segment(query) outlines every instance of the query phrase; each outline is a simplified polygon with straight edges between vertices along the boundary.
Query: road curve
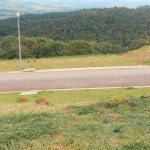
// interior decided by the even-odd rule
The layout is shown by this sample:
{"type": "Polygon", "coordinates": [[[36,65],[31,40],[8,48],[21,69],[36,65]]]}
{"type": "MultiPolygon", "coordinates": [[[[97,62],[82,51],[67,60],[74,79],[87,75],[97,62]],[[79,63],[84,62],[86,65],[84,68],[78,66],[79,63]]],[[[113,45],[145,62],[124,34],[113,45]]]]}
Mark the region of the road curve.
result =
{"type": "Polygon", "coordinates": [[[9,73],[0,73],[0,92],[20,91],[41,90],[67,89],[86,88],[93,88],[114,87],[121,87],[142,86],[150,86],[150,69],[149,65],[144,67],[133,67],[111,68],[103,68],[81,69],[67,70],[39,71],[31,72],[9,73]]]}

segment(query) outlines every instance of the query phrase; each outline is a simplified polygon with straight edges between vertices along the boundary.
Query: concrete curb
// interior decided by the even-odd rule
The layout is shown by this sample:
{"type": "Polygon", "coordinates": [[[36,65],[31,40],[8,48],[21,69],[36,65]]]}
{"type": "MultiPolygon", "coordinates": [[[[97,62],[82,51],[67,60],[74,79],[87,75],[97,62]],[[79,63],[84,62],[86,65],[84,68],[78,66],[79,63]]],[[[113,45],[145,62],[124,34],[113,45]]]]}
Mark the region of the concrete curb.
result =
{"type": "Polygon", "coordinates": [[[73,71],[80,70],[78,71],[83,70],[95,70],[102,69],[100,70],[111,69],[124,69],[128,68],[126,69],[132,68],[130,69],[139,68],[145,68],[150,67],[150,66],[117,66],[113,67],[109,66],[111,67],[107,66],[109,67],[93,67],[79,68],[70,68],[56,69],[51,69],[47,70],[49,69],[45,70],[35,70],[35,72],[42,72],[57,71],[73,71]]]}
{"type": "Polygon", "coordinates": [[[135,89],[140,88],[150,88],[150,86],[132,86],[130,87],[102,87],[98,88],[100,87],[94,88],[79,88],[65,89],[52,89],[42,90],[38,90],[24,91],[16,91],[4,92],[0,92],[0,94],[4,94],[15,93],[28,93],[35,94],[39,92],[46,91],[46,92],[55,91],[71,91],[86,90],[93,90],[108,89],[122,89],[135,88],[135,89]]]}
{"type": "Polygon", "coordinates": [[[128,68],[126,69],[132,68],[130,69],[139,68],[147,68],[147,67],[149,68],[150,66],[146,66],[141,65],[137,66],[116,66],[112,67],[114,66],[102,67],[93,67],[79,68],[69,68],[55,69],[49,69],[41,70],[37,70],[34,68],[25,69],[21,71],[8,71],[0,72],[0,74],[12,74],[23,73],[38,72],[43,72],[58,71],[75,71],[80,70],[78,71],[83,70],[90,70],[105,69],[124,69],[128,68]]]}

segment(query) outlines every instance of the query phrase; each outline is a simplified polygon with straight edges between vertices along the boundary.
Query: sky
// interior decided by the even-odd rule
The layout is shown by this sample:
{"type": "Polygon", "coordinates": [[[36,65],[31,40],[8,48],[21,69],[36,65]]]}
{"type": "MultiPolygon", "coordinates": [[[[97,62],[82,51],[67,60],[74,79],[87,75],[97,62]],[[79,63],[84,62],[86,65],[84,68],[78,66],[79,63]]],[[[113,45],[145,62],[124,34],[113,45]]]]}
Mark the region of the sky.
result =
{"type": "MultiPolygon", "coordinates": [[[[40,3],[45,2],[49,3],[52,2],[56,2],[57,3],[58,2],[62,2],[63,3],[67,1],[67,2],[71,2],[71,3],[79,0],[22,0],[24,1],[31,2],[35,2],[40,3]]],[[[146,1],[150,1],[150,0],[121,0],[124,1],[136,1],[134,2],[138,1],[145,2],[146,1]]],[[[106,1],[104,0],[95,0],[97,1],[101,2],[102,1],[106,1]]],[[[94,0],[90,0],[92,3],[94,0]]],[[[79,1],[83,1],[85,0],[81,0],[79,1]]],[[[110,1],[111,1],[112,0],[110,0],[110,1]]]]}

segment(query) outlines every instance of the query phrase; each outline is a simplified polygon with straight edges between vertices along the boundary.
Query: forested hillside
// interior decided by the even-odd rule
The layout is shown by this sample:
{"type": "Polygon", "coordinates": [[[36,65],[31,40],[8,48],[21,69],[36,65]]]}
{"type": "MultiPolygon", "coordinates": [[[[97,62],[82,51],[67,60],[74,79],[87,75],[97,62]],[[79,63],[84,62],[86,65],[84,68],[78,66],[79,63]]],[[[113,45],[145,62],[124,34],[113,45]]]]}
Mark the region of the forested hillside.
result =
{"type": "MultiPolygon", "coordinates": [[[[65,13],[53,13],[42,15],[25,15],[21,17],[21,33],[23,36],[32,37],[42,36],[56,40],[67,41],[81,39],[92,41],[97,41],[99,42],[104,41],[108,41],[111,43],[120,44],[124,47],[128,46],[134,39],[145,38],[150,34],[150,7],[141,7],[136,9],[120,8],[114,7],[116,8],[104,9],[96,9],[77,11],[70,13],[71,12],[65,13]]],[[[11,19],[6,21],[0,20],[0,36],[4,37],[11,34],[17,36],[16,23],[16,19],[11,20],[11,19]]]]}
{"type": "MultiPolygon", "coordinates": [[[[24,57],[45,57],[49,56],[70,55],[75,55],[97,53],[119,53],[135,49],[145,45],[150,45],[149,37],[150,39],[150,9],[149,5],[144,7],[140,7],[136,9],[130,9],[122,7],[118,7],[101,9],[86,9],[74,12],[52,13],[41,15],[27,15],[21,16],[21,35],[23,36],[22,41],[23,48],[26,49],[26,53],[24,57]],[[33,53],[29,55],[29,49],[33,53]],[[55,49],[51,50],[51,45],[55,49]],[[40,41],[38,37],[43,38],[40,41]],[[54,47],[50,44],[56,44],[54,47]],[[50,43],[49,44],[49,40],[54,42],[50,43]],[[35,38],[28,38],[33,37],[35,38]]],[[[8,35],[12,35],[17,37],[17,21],[15,17],[11,19],[3,20],[0,21],[0,32],[1,40],[0,44],[1,58],[8,58],[4,57],[5,49],[15,49],[14,42],[17,39],[14,37],[7,37],[8,35]]],[[[9,57],[14,59],[17,55],[9,57]]]]}

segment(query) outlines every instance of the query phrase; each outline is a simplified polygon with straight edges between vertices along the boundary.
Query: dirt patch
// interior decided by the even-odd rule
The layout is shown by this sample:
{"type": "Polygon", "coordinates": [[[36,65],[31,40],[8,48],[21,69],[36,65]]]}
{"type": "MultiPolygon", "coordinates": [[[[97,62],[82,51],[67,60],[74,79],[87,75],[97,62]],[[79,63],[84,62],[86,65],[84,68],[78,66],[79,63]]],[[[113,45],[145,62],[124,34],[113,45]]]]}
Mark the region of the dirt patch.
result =
{"type": "Polygon", "coordinates": [[[118,120],[119,119],[119,115],[115,114],[105,114],[104,117],[107,118],[114,120],[118,120]]]}
{"type": "Polygon", "coordinates": [[[34,102],[36,102],[36,104],[41,105],[46,104],[44,105],[49,105],[49,102],[44,99],[38,99],[34,102]]]}
{"type": "Polygon", "coordinates": [[[27,98],[20,98],[19,101],[20,103],[24,103],[28,102],[27,98]]]}

